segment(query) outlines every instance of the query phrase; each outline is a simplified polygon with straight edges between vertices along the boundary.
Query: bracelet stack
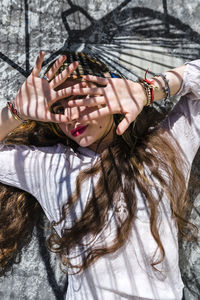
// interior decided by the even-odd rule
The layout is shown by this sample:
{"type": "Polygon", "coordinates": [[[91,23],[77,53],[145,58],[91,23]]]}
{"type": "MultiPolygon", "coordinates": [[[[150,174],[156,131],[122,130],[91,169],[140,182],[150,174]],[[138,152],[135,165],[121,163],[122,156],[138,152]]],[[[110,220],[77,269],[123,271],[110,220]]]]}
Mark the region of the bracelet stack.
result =
{"type": "MultiPolygon", "coordinates": [[[[145,75],[145,78],[139,78],[139,81],[140,83],[143,87],[145,91],[147,97],[147,101],[146,106],[148,106],[152,104],[154,100],[154,91],[159,88],[152,85],[154,84],[154,80],[149,81],[146,77],[148,70],[147,68],[145,75]]],[[[169,85],[169,81],[166,77],[166,75],[162,73],[157,73],[159,74],[155,74],[154,77],[162,77],[163,80],[165,84],[164,88],[163,86],[162,88],[165,95],[164,101],[165,100],[170,97],[171,94],[169,85]]]]}
{"type": "Polygon", "coordinates": [[[25,124],[29,121],[23,119],[18,112],[13,103],[12,103],[8,101],[7,104],[7,106],[12,115],[16,120],[20,121],[24,124],[25,124]]]}
{"type": "Polygon", "coordinates": [[[164,100],[167,100],[165,99],[170,98],[170,94],[171,94],[170,92],[169,81],[166,77],[166,75],[162,73],[157,73],[159,74],[155,74],[154,77],[162,77],[163,80],[165,84],[165,87],[162,88],[164,93],[165,93],[166,96],[165,96],[164,100]]]}
{"type": "Polygon", "coordinates": [[[146,106],[150,106],[153,103],[154,99],[154,90],[158,89],[158,87],[156,87],[153,85],[154,81],[152,79],[151,81],[146,78],[146,77],[148,70],[147,68],[145,75],[145,78],[139,78],[139,81],[140,83],[143,87],[145,91],[147,97],[147,101],[146,106]]]}

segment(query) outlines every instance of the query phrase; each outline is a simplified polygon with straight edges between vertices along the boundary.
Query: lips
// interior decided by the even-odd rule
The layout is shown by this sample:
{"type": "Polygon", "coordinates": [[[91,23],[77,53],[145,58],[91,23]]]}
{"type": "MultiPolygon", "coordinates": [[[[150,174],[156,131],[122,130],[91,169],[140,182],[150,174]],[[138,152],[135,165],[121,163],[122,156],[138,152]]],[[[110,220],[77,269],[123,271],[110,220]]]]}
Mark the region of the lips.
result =
{"type": "Polygon", "coordinates": [[[87,129],[88,125],[84,125],[86,126],[79,126],[71,130],[71,134],[75,137],[79,136],[79,135],[83,134],[83,132],[87,129]]]}

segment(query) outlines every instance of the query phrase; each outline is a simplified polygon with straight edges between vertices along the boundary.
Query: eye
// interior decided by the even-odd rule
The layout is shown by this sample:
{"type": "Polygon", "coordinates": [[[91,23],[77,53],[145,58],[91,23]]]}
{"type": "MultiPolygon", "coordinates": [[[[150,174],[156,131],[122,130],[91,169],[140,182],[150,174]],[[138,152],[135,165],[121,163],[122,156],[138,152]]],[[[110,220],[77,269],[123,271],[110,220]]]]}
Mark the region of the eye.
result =
{"type": "Polygon", "coordinates": [[[54,108],[54,113],[59,114],[64,114],[64,107],[61,106],[59,107],[54,108]]]}

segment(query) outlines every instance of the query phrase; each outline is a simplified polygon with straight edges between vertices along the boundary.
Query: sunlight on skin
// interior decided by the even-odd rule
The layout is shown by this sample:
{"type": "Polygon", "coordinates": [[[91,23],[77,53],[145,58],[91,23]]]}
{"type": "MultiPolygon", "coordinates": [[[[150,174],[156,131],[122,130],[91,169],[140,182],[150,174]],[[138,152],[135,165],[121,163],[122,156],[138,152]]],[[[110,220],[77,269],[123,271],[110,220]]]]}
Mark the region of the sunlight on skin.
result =
{"type": "Polygon", "coordinates": [[[92,81],[99,84],[108,84],[103,87],[89,88],[83,88],[80,94],[88,96],[86,98],[70,100],[68,104],[71,107],[76,107],[83,106],[92,107],[97,106],[96,110],[93,111],[80,117],[80,122],[84,121],[96,119],[100,117],[105,116],[111,114],[123,114],[124,116],[123,120],[120,123],[117,128],[116,133],[120,135],[124,133],[131,123],[135,120],[137,116],[142,110],[147,100],[146,94],[143,88],[140,83],[138,83],[120,78],[101,78],[94,76],[88,75],[84,75],[83,79],[92,81]],[[99,109],[99,104],[101,106],[99,109]]]}
{"type": "MultiPolygon", "coordinates": [[[[98,119],[83,121],[82,122],[78,120],[80,117],[95,111],[101,107],[101,105],[97,106],[89,107],[84,106],[74,107],[68,107],[68,101],[78,97],[76,96],[72,96],[67,99],[64,99],[56,102],[52,107],[54,112],[64,114],[69,118],[69,122],[64,122],[58,124],[60,128],[69,138],[73,140],[78,144],[83,147],[87,147],[96,152],[98,146],[98,153],[104,149],[113,141],[114,131],[115,129],[113,115],[99,116],[98,119]],[[98,145],[100,140],[103,141],[98,145]]],[[[81,78],[77,79],[68,79],[59,86],[59,89],[67,88],[81,82],[81,78]]],[[[83,87],[91,88],[96,87],[96,84],[89,82],[83,82],[83,87]]],[[[83,98],[83,96],[79,96],[79,97],[83,98]]]]}
{"type": "MultiPolygon", "coordinates": [[[[50,82],[44,78],[39,77],[45,53],[41,52],[37,59],[35,66],[32,72],[20,89],[14,101],[17,110],[24,120],[26,119],[60,123],[60,128],[71,138],[84,147],[90,146],[105,137],[103,144],[107,145],[112,141],[115,129],[118,135],[123,134],[128,127],[136,118],[146,104],[147,100],[146,93],[140,83],[120,78],[101,78],[90,75],[85,75],[78,79],[71,79],[70,77],[78,66],[78,62],[74,62],[67,67],[58,75],[54,76],[65,60],[65,55],[59,58],[45,75],[49,78],[50,82]],[[49,108],[60,99],[64,109],[64,113],[52,113],[49,108]],[[124,117],[117,127],[113,126],[113,114],[122,114],[124,117]],[[70,100],[61,100],[66,98],[70,100]]],[[[184,65],[168,72],[167,74],[171,90],[171,95],[175,94],[180,86],[182,76],[184,69],[184,65]]],[[[158,87],[158,91],[155,91],[155,101],[163,98],[162,78],[158,78],[159,83],[154,79],[154,85],[158,87]]]]}

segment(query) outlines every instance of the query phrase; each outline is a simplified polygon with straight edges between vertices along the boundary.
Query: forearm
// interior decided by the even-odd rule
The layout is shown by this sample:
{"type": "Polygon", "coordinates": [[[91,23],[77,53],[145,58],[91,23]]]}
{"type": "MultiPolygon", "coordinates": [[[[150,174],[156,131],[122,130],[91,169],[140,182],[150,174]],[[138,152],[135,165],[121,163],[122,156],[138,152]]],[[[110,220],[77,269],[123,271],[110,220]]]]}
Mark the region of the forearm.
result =
{"type": "Polygon", "coordinates": [[[19,126],[22,122],[22,121],[17,120],[13,117],[11,113],[8,109],[6,105],[5,107],[0,110],[0,141],[1,141],[13,130],[19,126]]]}
{"type": "MultiPolygon", "coordinates": [[[[186,67],[186,65],[182,65],[182,66],[176,68],[166,72],[167,73],[164,73],[169,81],[170,95],[172,96],[176,94],[179,90],[181,86],[183,78],[184,71],[186,67]]],[[[154,90],[154,101],[160,100],[164,98],[165,98],[166,95],[163,89],[164,86],[165,88],[165,83],[162,77],[160,76],[156,77],[153,77],[154,84],[153,85],[158,88],[154,90]]]]}

